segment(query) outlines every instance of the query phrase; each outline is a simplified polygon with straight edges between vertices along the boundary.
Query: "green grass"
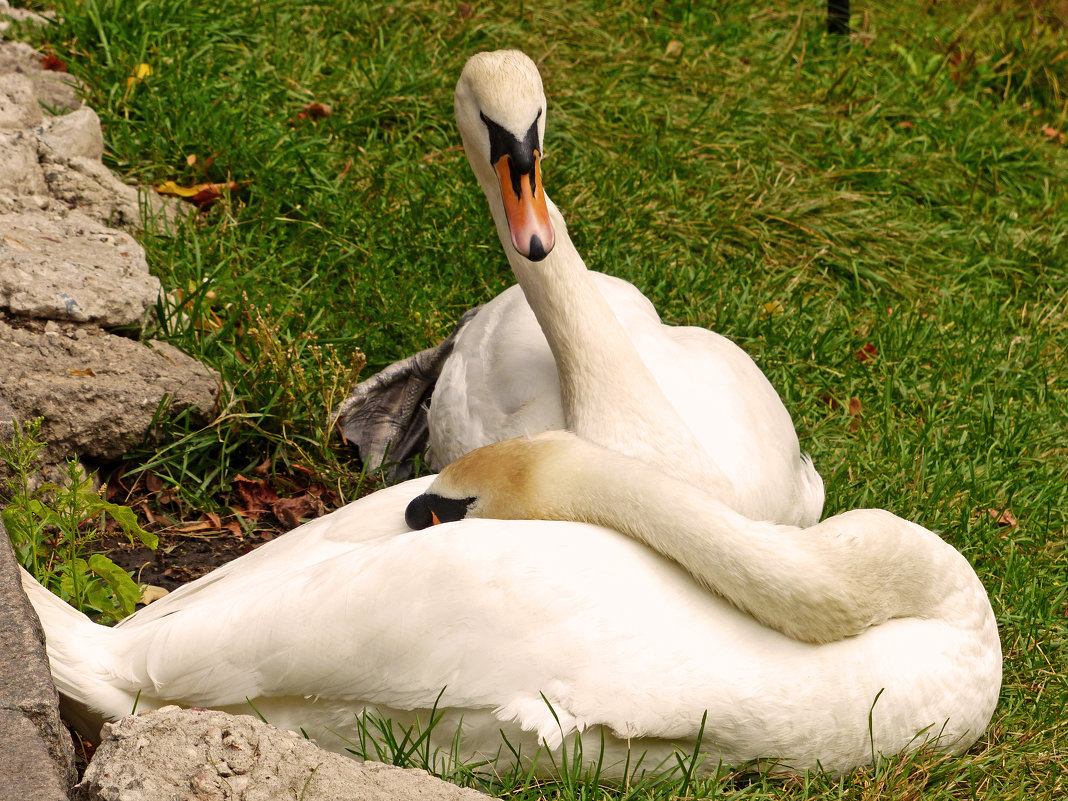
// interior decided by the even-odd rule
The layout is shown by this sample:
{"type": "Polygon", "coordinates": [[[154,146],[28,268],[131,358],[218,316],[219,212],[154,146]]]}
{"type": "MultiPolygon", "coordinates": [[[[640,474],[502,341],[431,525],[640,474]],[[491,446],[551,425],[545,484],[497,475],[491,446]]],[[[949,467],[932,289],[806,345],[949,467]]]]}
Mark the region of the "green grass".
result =
{"type": "MultiPolygon", "coordinates": [[[[328,413],[366,356],[366,374],[441,339],[467,307],[487,300],[513,281],[452,122],[452,89],[467,55],[481,49],[519,46],[539,62],[550,101],[544,177],[589,265],[637,283],[670,322],[710,326],[743,344],[779,389],[828,486],[827,513],[878,505],[938,530],[969,557],[991,593],[1005,648],[1005,688],[990,731],[964,758],[918,755],[843,779],[751,780],[729,773],[687,788],[689,795],[755,798],[1054,798],[1065,794],[1068,730],[1068,560],[1065,553],[1068,500],[1068,148],[1055,134],[1068,132],[1068,11],[1063,3],[903,3],[854,7],[855,34],[848,46],[822,34],[823,3],[613,3],[471,4],[469,19],[452,3],[86,1],[60,3],[65,22],[38,34],[85,79],[104,122],[108,163],[134,181],[238,181],[242,189],[173,236],[144,236],[152,268],[175,294],[156,332],[222,371],[228,384],[221,420],[203,431],[170,425],[163,448],[136,457],[181,487],[194,507],[219,502],[236,473],[268,460],[281,474],[304,466],[351,493],[357,476],[327,430],[328,413]],[[317,122],[295,118],[310,101],[332,104],[333,114],[317,122]],[[1019,525],[999,527],[985,510],[1011,510],[1019,525]],[[144,61],[154,74],[130,87],[126,78],[144,61]]],[[[616,798],[627,794],[594,782],[497,789],[507,798],[616,798]]],[[[632,789],[631,797],[672,798],[681,785],[669,782],[632,789]]]]}

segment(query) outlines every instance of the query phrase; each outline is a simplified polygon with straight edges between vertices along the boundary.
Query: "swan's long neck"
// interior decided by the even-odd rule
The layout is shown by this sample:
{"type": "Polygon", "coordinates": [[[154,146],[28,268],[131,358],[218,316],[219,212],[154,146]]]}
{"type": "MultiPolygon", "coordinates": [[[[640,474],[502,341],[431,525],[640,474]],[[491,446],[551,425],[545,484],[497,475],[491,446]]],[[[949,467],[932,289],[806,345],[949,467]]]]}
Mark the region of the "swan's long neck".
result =
{"type": "Polygon", "coordinates": [[[558,472],[551,487],[541,490],[549,500],[546,517],[599,523],[635,538],[685,567],[695,578],[765,624],[799,640],[818,643],[838,640],[895,617],[940,618],[959,626],[986,626],[991,615],[986,593],[966,558],[928,530],[881,510],[858,510],[838,515],[804,530],[746,519],[709,495],[628,458],[590,454],[558,472]]]}
{"type": "Polygon", "coordinates": [[[506,216],[496,186],[484,185],[500,238],[512,268],[548,342],[558,368],[567,428],[605,447],[648,461],[686,481],[698,478],[702,486],[729,501],[734,497],[731,483],[705,453],[696,438],[660,388],[640,356],[628,334],[597,287],[568,234],[563,216],[551,201],[547,203],[556,238],[555,248],[540,262],[532,262],[516,252],[511,242],[506,216]]]}

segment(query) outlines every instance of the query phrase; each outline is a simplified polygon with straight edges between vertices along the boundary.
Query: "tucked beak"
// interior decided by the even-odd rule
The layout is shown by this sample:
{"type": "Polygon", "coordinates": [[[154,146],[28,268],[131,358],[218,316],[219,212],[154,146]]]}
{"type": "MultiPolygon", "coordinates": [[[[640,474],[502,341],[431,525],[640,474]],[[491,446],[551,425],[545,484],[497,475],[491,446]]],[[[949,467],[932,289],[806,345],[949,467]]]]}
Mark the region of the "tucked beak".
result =
{"type": "Polygon", "coordinates": [[[537,119],[521,140],[482,114],[482,118],[488,129],[491,147],[491,162],[498,179],[512,243],[517,252],[532,261],[541,261],[554,248],[555,236],[550,219],[540,171],[541,152],[538,140],[537,119]]]}
{"type": "Polygon", "coordinates": [[[466,515],[475,498],[454,499],[427,492],[412,499],[405,511],[405,520],[410,529],[421,530],[431,526],[463,519],[466,515]]]}

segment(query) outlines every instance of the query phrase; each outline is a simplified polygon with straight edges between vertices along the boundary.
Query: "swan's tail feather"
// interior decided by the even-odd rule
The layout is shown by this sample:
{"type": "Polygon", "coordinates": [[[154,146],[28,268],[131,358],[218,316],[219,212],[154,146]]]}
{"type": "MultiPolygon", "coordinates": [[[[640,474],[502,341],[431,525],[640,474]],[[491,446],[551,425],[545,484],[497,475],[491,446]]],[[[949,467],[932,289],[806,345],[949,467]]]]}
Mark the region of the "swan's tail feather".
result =
{"type": "Polygon", "coordinates": [[[42,624],[52,677],[60,695],[63,715],[83,737],[96,743],[103,722],[131,712],[135,701],[134,696],[116,686],[115,677],[105,669],[114,652],[114,639],[121,633],[95,623],[46,589],[26,571],[20,568],[23,588],[42,624]]]}

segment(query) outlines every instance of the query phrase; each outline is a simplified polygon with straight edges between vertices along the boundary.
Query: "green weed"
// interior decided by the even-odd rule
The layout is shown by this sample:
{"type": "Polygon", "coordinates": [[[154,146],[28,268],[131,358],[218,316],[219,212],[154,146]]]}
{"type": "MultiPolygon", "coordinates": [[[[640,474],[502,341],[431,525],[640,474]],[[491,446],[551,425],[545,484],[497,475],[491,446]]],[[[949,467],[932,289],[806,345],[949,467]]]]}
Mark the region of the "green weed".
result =
{"type": "Polygon", "coordinates": [[[106,528],[108,519],[114,521],[132,542],[135,537],[151,549],[157,546],[157,536],[140,528],[135,513],[130,508],[108,502],[93,487],[93,482],[74,459],[67,462],[65,482],[34,485],[34,475],[40,467],[39,456],[45,445],[39,439],[42,418],[22,426],[15,420],[12,440],[0,443],[0,460],[7,466],[10,477],[0,499],[3,509],[0,513],[19,560],[42,584],[84,612],[114,622],[132,614],[141,596],[140,588],[130,575],[102,553],[89,553],[90,548],[106,528]]]}

